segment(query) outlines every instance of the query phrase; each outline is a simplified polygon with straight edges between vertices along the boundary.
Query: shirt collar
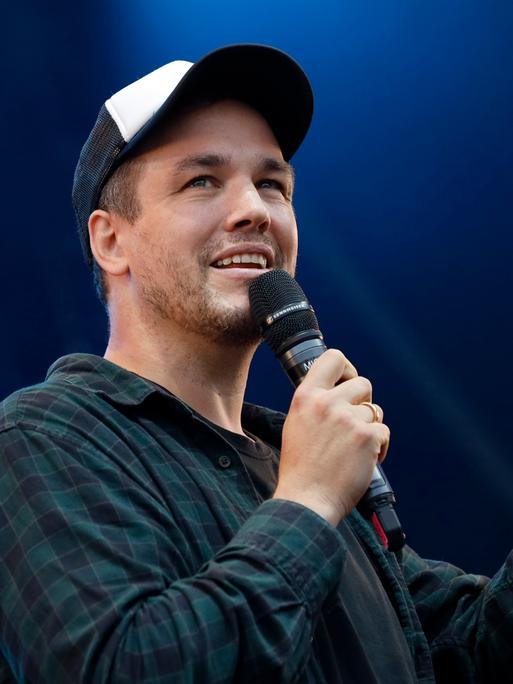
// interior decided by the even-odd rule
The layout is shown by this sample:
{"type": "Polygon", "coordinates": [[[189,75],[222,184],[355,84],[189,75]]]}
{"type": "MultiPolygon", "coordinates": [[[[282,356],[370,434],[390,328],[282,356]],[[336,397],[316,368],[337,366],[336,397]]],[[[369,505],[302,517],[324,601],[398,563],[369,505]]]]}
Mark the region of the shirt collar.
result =
{"type": "Polygon", "coordinates": [[[112,402],[123,405],[139,405],[149,396],[159,392],[169,394],[164,388],[101,357],[90,354],[72,354],[57,359],[49,368],[46,378],[48,382],[65,382],[81,388],[104,396],[112,402]]]}
{"type": "MultiPolygon", "coordinates": [[[[134,406],[142,404],[149,396],[159,395],[167,400],[171,400],[192,415],[194,411],[183,401],[161,386],[149,380],[96,355],[80,353],[68,355],[57,359],[49,368],[46,378],[47,382],[64,382],[94,393],[101,395],[111,402],[119,405],[134,406]]],[[[285,418],[284,414],[245,402],[243,408],[242,421],[245,428],[279,449],[281,448],[281,429],[285,418]]]]}

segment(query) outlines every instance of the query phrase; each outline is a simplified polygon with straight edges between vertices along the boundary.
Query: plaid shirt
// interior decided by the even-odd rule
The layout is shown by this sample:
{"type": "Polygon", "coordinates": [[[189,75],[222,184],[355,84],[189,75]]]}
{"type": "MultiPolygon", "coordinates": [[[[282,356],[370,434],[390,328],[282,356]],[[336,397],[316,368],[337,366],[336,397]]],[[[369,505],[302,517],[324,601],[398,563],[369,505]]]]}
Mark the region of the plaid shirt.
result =
{"type": "MultiPolygon", "coordinates": [[[[512,558],[493,580],[465,574],[448,564],[422,560],[408,547],[398,557],[384,550],[371,527],[355,512],[335,530],[310,510],[287,501],[261,500],[234,448],[187,406],[160,387],[96,356],[74,355],[56,361],[44,384],[11,395],[0,410],[0,529],[2,544],[0,573],[0,682],[90,683],[95,682],[159,683],[284,682],[402,683],[436,681],[449,683],[506,682],[513,664],[512,558]]],[[[283,415],[246,405],[244,420],[250,432],[278,447],[283,415]]]]}

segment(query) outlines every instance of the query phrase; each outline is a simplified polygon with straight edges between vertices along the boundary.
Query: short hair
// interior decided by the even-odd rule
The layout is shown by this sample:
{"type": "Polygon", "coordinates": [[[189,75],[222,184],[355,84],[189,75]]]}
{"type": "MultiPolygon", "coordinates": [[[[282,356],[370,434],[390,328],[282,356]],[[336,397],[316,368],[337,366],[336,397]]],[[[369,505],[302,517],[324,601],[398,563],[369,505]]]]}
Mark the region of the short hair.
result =
{"type": "MultiPolygon", "coordinates": [[[[119,165],[108,179],[103,187],[98,201],[97,208],[108,212],[113,212],[130,223],[134,223],[140,214],[141,207],[137,192],[137,183],[142,167],[142,161],[138,156],[128,158],[119,165]]],[[[94,282],[97,294],[102,304],[107,308],[108,288],[104,272],[94,259],[93,266],[93,272],[94,282]]]]}

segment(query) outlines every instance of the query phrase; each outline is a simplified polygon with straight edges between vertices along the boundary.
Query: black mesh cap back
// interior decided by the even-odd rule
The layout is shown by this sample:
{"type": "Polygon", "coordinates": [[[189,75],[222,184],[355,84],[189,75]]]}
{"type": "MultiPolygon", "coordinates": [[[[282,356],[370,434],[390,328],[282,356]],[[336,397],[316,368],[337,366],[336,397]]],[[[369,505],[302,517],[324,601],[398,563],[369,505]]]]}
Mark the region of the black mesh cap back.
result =
{"type": "Polygon", "coordinates": [[[101,189],[106,177],[110,172],[118,155],[126,144],[117,126],[104,105],[103,105],[93,128],[87,140],[82,149],[75,171],[72,194],[73,205],[77,221],[80,240],[85,259],[89,267],[92,268],[93,258],[90,247],[88,232],[88,223],[89,217],[96,207],[101,189]]]}

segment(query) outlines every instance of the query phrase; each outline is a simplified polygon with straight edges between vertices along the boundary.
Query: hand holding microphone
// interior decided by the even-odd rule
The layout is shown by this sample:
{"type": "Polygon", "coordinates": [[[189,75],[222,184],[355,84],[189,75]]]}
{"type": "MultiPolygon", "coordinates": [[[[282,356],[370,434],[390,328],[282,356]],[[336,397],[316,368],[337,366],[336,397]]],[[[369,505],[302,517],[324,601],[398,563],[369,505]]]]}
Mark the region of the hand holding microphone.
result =
{"type": "Polygon", "coordinates": [[[335,525],[357,505],[367,517],[371,517],[379,532],[383,532],[390,549],[397,550],[404,545],[404,536],[393,506],[395,499],[392,489],[378,465],[385,457],[389,441],[389,430],[381,421],[384,413],[371,402],[371,383],[360,376],[340,351],[326,349],[314,312],[297,282],[285,271],[273,270],[250,282],[249,294],[251,308],[264,336],[291,380],[297,388],[284,426],[278,483],[274,498],[285,498],[307,506],[335,525]]]}
{"type": "Polygon", "coordinates": [[[340,351],[330,349],[315,361],[304,380],[295,392],[287,419],[284,426],[279,479],[275,497],[289,499],[310,507],[334,525],[351,512],[368,488],[376,463],[384,459],[389,441],[389,430],[384,424],[374,422],[372,410],[360,402],[371,400],[371,386],[369,381],[356,375],[353,370],[348,379],[350,365],[340,351]]]}

